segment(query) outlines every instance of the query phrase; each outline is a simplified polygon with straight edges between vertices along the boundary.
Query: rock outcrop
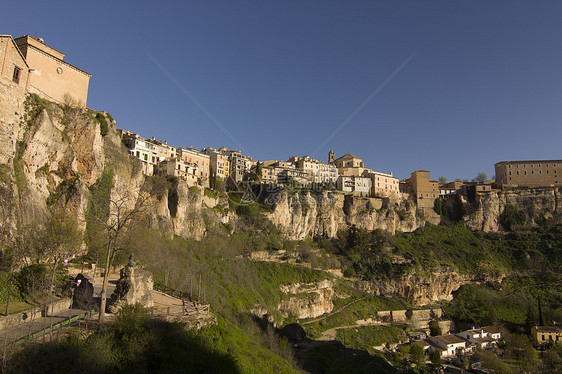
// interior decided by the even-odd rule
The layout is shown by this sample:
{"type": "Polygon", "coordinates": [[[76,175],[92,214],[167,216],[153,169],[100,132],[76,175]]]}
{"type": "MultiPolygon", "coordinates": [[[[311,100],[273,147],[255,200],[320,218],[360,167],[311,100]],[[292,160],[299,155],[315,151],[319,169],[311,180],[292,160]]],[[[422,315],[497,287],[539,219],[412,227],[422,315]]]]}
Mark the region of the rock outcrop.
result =
{"type": "Polygon", "coordinates": [[[313,318],[331,312],[333,308],[333,302],[334,292],[333,288],[334,283],[329,280],[316,283],[304,284],[293,284],[281,286],[281,291],[291,296],[281,301],[277,308],[285,318],[291,316],[298,319],[313,318]]]}
{"type": "Polygon", "coordinates": [[[481,284],[490,281],[496,281],[501,282],[505,276],[504,274],[460,274],[453,269],[447,268],[437,268],[429,272],[419,273],[413,270],[407,274],[398,278],[384,279],[373,281],[359,281],[355,282],[356,287],[370,293],[380,296],[390,297],[397,296],[409,299],[415,305],[425,305],[444,300],[451,300],[453,297],[452,293],[464,284],[475,283],[481,284]]]}
{"type": "Polygon", "coordinates": [[[504,211],[507,205],[512,205],[525,214],[526,220],[526,224],[533,225],[542,219],[551,219],[557,223],[562,223],[562,189],[558,187],[545,187],[541,188],[521,188],[502,191],[492,191],[477,194],[474,202],[471,207],[472,211],[465,219],[465,225],[472,230],[480,230],[488,232],[502,231],[504,229],[499,222],[500,217],[504,211]]]}
{"type": "Polygon", "coordinates": [[[145,307],[151,307],[155,304],[152,297],[153,283],[152,274],[146,270],[140,267],[132,266],[129,265],[120,270],[120,278],[115,289],[115,290],[111,296],[111,301],[108,308],[111,313],[116,313],[126,305],[132,305],[139,303],[145,307]]]}

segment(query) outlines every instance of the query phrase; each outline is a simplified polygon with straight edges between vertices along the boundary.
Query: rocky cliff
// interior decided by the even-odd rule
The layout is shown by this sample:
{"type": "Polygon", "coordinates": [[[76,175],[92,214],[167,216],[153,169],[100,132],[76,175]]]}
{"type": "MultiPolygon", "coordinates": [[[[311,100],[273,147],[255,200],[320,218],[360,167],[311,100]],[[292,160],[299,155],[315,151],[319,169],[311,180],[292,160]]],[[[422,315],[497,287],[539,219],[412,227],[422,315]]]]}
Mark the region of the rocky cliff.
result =
{"type": "Polygon", "coordinates": [[[453,297],[452,293],[464,284],[475,283],[479,284],[491,281],[501,282],[505,278],[505,274],[459,274],[455,269],[447,268],[437,268],[427,272],[421,272],[413,270],[408,273],[398,278],[384,279],[373,281],[359,281],[355,282],[356,287],[370,293],[380,296],[390,297],[397,296],[405,298],[411,301],[413,305],[423,305],[432,304],[444,300],[451,300],[453,297]]]}
{"type": "Polygon", "coordinates": [[[480,230],[488,232],[492,231],[501,231],[504,229],[499,222],[500,217],[504,211],[507,205],[512,205],[525,214],[527,225],[534,225],[545,219],[550,219],[556,223],[562,223],[562,189],[558,187],[543,187],[541,188],[521,188],[502,191],[493,191],[476,194],[475,201],[471,204],[469,214],[465,218],[464,222],[467,227],[473,230],[480,230]]]}

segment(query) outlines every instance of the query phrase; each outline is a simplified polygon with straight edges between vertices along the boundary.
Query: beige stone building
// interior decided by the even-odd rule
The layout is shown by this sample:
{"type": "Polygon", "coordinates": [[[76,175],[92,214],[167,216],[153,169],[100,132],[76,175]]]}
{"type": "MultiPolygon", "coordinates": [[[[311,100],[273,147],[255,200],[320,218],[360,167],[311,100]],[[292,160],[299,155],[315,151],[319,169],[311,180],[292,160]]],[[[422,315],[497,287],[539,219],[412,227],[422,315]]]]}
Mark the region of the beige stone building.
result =
{"type": "Polygon", "coordinates": [[[64,103],[85,107],[87,103],[89,80],[92,75],[74,66],[63,60],[65,55],[61,52],[45,44],[43,39],[38,38],[27,35],[24,35],[14,40],[30,68],[29,85],[28,83],[27,90],[49,100],[64,103]]]}
{"type": "Polygon", "coordinates": [[[192,148],[177,147],[177,157],[186,163],[191,165],[195,165],[196,169],[195,173],[199,180],[198,184],[204,187],[209,187],[210,165],[210,156],[197,150],[192,148]]]}
{"type": "Polygon", "coordinates": [[[558,326],[533,326],[531,329],[531,334],[536,340],[540,344],[552,342],[556,342],[557,343],[562,342],[562,327],[558,326]]]}
{"type": "Polygon", "coordinates": [[[390,173],[385,173],[374,171],[365,171],[363,175],[371,178],[372,182],[372,187],[371,194],[374,196],[380,196],[384,197],[397,196],[399,195],[399,179],[393,176],[392,172],[390,173]]]}
{"type": "Polygon", "coordinates": [[[123,143],[129,150],[130,155],[137,158],[141,161],[143,169],[143,174],[150,176],[155,175],[156,170],[159,160],[159,153],[157,145],[145,139],[138,134],[123,130],[120,130],[121,139],[123,143]]]}
{"type": "Polygon", "coordinates": [[[339,176],[337,180],[336,186],[337,190],[350,194],[361,196],[370,196],[372,187],[372,181],[370,177],[354,176],[339,176]]]}
{"type": "Polygon", "coordinates": [[[304,157],[293,156],[289,158],[288,162],[294,165],[296,169],[307,174],[310,178],[310,182],[317,183],[333,183],[335,184],[338,178],[338,170],[335,165],[323,163],[322,161],[312,158],[307,155],[303,156],[304,157]]]}
{"type": "Polygon", "coordinates": [[[23,55],[10,35],[0,35],[0,79],[3,83],[18,87],[23,91],[27,91],[29,80],[29,72],[30,68],[23,55]]]}
{"type": "Polygon", "coordinates": [[[178,158],[174,158],[172,159],[167,159],[160,162],[157,167],[157,174],[161,176],[171,176],[176,177],[185,182],[190,186],[195,186],[199,184],[199,178],[197,175],[197,165],[185,162],[178,158]]]}
{"type": "Polygon", "coordinates": [[[411,177],[401,182],[401,187],[403,188],[403,192],[412,194],[415,197],[417,205],[420,208],[431,210],[433,209],[435,199],[439,196],[439,182],[430,179],[430,171],[418,170],[411,173],[411,177]]]}
{"type": "Polygon", "coordinates": [[[333,151],[330,151],[329,155],[329,159],[332,165],[335,165],[339,176],[362,177],[371,178],[371,186],[370,195],[375,196],[387,197],[394,196],[399,196],[399,179],[393,176],[392,172],[386,173],[375,171],[365,166],[362,159],[354,155],[349,153],[335,160],[335,155],[333,151]]]}
{"type": "Polygon", "coordinates": [[[562,182],[560,182],[562,171],[562,160],[536,160],[534,161],[504,161],[495,164],[496,182],[499,188],[523,187],[561,186],[562,182]]]}
{"type": "Polygon", "coordinates": [[[177,148],[168,144],[167,141],[160,141],[155,139],[155,137],[150,138],[152,139],[147,139],[146,141],[155,145],[156,147],[158,161],[161,161],[169,159],[175,158],[177,154],[177,148]]]}
{"type": "Polygon", "coordinates": [[[232,184],[236,184],[244,179],[244,176],[251,171],[252,167],[256,166],[257,163],[258,162],[251,157],[243,154],[239,151],[226,149],[224,147],[218,150],[223,154],[227,155],[230,163],[230,168],[228,180],[232,184]]]}
{"type": "Polygon", "coordinates": [[[230,173],[230,163],[229,156],[216,149],[212,147],[208,147],[203,149],[203,153],[209,155],[210,159],[210,167],[213,169],[217,176],[225,180],[229,177],[230,173]]]}

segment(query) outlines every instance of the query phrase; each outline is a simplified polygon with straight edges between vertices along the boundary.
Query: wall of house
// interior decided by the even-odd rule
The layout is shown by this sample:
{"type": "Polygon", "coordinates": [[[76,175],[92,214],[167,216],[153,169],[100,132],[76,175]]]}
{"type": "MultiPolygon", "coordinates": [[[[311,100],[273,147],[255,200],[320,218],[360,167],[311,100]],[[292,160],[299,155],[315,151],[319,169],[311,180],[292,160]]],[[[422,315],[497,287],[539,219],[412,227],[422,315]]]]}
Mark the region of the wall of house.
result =
{"type": "Polygon", "coordinates": [[[90,75],[71,65],[62,60],[63,54],[44,44],[28,36],[24,36],[19,38],[15,39],[16,43],[20,48],[30,68],[32,69],[28,88],[30,92],[35,93],[50,100],[68,104],[70,99],[73,104],[86,107],[90,75]]]}
{"type": "Polygon", "coordinates": [[[25,91],[28,80],[28,75],[29,73],[27,65],[23,57],[14,44],[10,36],[0,36],[0,78],[4,83],[17,86],[25,91]],[[17,67],[19,71],[18,78],[14,81],[14,71],[17,67]]]}
{"type": "Polygon", "coordinates": [[[562,185],[560,181],[562,173],[562,160],[545,160],[543,161],[521,161],[503,162],[495,164],[496,181],[499,186],[508,187],[528,187],[557,186],[562,185]]]}

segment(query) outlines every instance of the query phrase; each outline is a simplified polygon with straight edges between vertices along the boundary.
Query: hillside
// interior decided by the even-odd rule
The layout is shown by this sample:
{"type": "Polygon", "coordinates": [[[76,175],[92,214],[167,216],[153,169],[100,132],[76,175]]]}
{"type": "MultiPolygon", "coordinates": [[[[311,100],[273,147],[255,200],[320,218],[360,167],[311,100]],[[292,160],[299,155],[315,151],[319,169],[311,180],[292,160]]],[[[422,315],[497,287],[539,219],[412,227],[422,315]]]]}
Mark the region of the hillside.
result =
{"type": "MultiPolygon", "coordinates": [[[[430,224],[436,217],[424,217],[411,200],[351,197],[334,191],[312,191],[287,188],[273,192],[250,186],[248,190],[224,192],[188,186],[177,179],[143,175],[141,164],[123,145],[114,121],[108,113],[56,104],[12,91],[0,117],[0,140],[4,146],[0,153],[0,236],[2,276],[1,287],[4,296],[9,271],[29,272],[29,264],[52,263],[52,254],[37,250],[37,234],[48,223],[49,213],[58,209],[68,212],[76,220],[81,242],[73,247],[71,257],[104,265],[100,219],[113,213],[117,202],[126,210],[140,212],[121,239],[115,265],[123,265],[130,254],[152,272],[156,280],[171,287],[198,295],[209,303],[221,322],[194,335],[179,336],[184,347],[195,347],[220,365],[245,372],[260,372],[272,361],[282,373],[309,367],[310,372],[322,372],[324,353],[343,349],[335,346],[316,345],[296,355],[276,330],[296,322],[308,322],[307,332],[316,338],[331,329],[377,318],[377,311],[402,310],[440,304],[456,321],[521,324],[524,310],[534,304],[533,293],[540,288],[550,317],[559,321],[560,293],[536,286],[539,273],[558,283],[562,265],[561,190],[554,188],[523,189],[476,194],[474,201],[464,207],[467,214],[455,223],[430,224]],[[500,222],[508,205],[522,220],[508,233],[500,222]],[[525,283],[512,314],[503,299],[514,293],[519,281],[525,283]],[[493,301],[479,312],[464,313],[467,304],[476,309],[486,298],[493,301]],[[492,306],[501,309],[501,316],[490,312],[492,306]],[[256,199],[245,199],[249,191],[256,199]]],[[[348,360],[351,369],[357,365],[395,372],[385,359],[371,352],[358,354],[357,361],[348,360]]],[[[108,332],[69,345],[86,356],[88,350],[114,333],[108,332]]],[[[338,331],[339,337],[380,343],[359,333],[338,331]]],[[[14,297],[32,303],[23,284],[14,297]]],[[[63,349],[55,344],[38,353],[46,355],[63,349]]],[[[145,329],[161,331],[174,327],[155,326],[146,321],[145,329]]],[[[128,347],[119,360],[134,359],[128,347]]],[[[108,371],[117,361],[104,364],[108,371]]],[[[23,355],[33,355],[34,348],[23,355]]],[[[371,326],[368,331],[382,330],[371,326]]]]}

